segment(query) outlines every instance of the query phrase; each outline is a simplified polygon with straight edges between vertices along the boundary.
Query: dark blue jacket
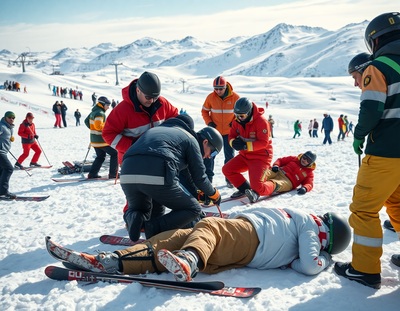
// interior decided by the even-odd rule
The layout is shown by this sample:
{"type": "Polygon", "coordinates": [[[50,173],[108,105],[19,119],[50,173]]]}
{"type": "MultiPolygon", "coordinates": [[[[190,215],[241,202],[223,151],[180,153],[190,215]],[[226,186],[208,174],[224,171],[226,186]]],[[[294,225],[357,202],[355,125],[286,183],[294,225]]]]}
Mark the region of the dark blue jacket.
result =
{"type": "Polygon", "coordinates": [[[332,131],[334,127],[334,124],[332,119],[329,114],[328,116],[327,114],[326,118],[325,116],[322,122],[322,126],[321,130],[330,131],[332,131]]]}
{"type": "MultiPolygon", "coordinates": [[[[128,149],[123,158],[123,164],[127,158],[137,155],[146,155],[154,157],[158,157],[165,162],[165,179],[167,183],[177,182],[180,171],[188,169],[196,186],[208,196],[212,196],[215,191],[208,179],[203,162],[201,145],[198,141],[197,135],[186,123],[179,119],[175,118],[170,118],[159,126],[152,128],[147,131],[128,149]]],[[[160,172],[155,171],[151,161],[147,161],[142,163],[134,163],[136,165],[148,168],[147,173],[151,175],[159,176],[160,172]]]]}

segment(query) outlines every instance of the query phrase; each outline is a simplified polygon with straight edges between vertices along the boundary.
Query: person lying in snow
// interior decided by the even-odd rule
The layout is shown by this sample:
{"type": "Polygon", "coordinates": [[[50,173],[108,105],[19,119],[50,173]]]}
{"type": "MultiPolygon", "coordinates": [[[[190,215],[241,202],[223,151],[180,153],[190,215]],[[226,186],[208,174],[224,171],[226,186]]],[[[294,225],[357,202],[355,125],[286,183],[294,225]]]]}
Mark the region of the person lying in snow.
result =
{"type": "Polygon", "coordinates": [[[96,272],[117,274],[121,273],[128,274],[160,273],[168,270],[173,273],[177,281],[189,281],[196,276],[198,271],[211,274],[231,269],[247,266],[251,268],[261,269],[284,268],[289,267],[301,273],[308,275],[315,275],[322,271],[330,264],[331,254],[337,254],[346,249],[350,242],[351,232],[348,222],[343,216],[333,212],[318,216],[311,215],[298,209],[286,208],[269,208],[262,212],[246,213],[238,213],[234,219],[224,219],[211,217],[202,219],[192,229],[179,229],[162,232],[143,242],[123,250],[118,250],[114,252],[101,252],[96,255],[75,252],[62,247],[54,243],[48,237],[46,241],[48,250],[55,258],[68,261],[80,268],[96,272]]]}
{"type": "Polygon", "coordinates": [[[314,172],[316,166],[315,162],[317,155],[311,151],[308,151],[303,154],[299,154],[298,156],[290,156],[277,159],[274,163],[271,169],[265,172],[266,178],[265,186],[267,190],[266,196],[276,192],[286,192],[296,188],[300,185],[302,186],[297,189],[298,194],[304,194],[312,190],[313,186],[314,172]]]}

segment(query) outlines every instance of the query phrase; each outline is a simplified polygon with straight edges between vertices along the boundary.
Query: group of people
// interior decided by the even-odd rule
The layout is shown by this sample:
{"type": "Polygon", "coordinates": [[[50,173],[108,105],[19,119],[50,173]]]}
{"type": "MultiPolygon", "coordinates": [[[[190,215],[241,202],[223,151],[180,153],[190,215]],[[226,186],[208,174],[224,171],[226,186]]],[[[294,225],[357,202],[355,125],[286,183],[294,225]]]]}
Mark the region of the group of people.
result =
{"type": "MultiPolygon", "coordinates": [[[[328,266],[332,255],[344,250],[350,242],[350,228],[345,218],[333,212],[319,216],[311,215],[301,210],[272,208],[260,213],[242,213],[233,219],[205,218],[198,200],[207,198],[219,206],[222,196],[212,184],[212,176],[205,172],[215,173],[207,167],[223,148],[225,157],[232,156],[222,168],[222,172],[240,195],[246,195],[252,202],[256,202],[259,196],[291,190],[298,187],[297,192],[302,195],[312,190],[316,155],[310,151],[298,155],[277,159],[271,167],[273,155],[270,122],[263,116],[264,108],[258,107],[247,98],[238,96],[224,77],[220,76],[213,81],[213,91],[207,98],[202,108],[202,114],[207,126],[195,133],[193,120],[188,114],[178,114],[178,110],[161,94],[161,82],[155,73],[145,72],[122,91],[123,101],[111,111],[101,130],[103,141],[118,152],[118,160],[122,165],[120,181],[127,200],[127,205],[124,210],[124,218],[130,239],[137,242],[143,229],[148,240],[131,248],[110,253],[102,252],[97,255],[80,254],[79,260],[68,259],[83,268],[98,272],[138,274],[136,273],[171,271],[178,281],[190,281],[199,270],[208,273],[215,273],[229,269],[245,266],[262,269],[282,267],[291,267],[297,271],[309,275],[317,274],[328,266]],[[193,186],[198,190],[193,195],[185,185],[193,186]],[[248,182],[241,174],[247,171],[250,178],[248,182]],[[166,214],[167,206],[171,211],[166,214]]],[[[108,100],[100,97],[89,118],[91,126],[93,117],[100,124],[105,119],[102,115],[110,104],[108,100]]]]}
{"type": "Polygon", "coordinates": [[[64,102],[62,101],[56,101],[53,106],[52,109],[55,115],[56,121],[54,125],[54,128],[62,128],[61,124],[61,120],[63,122],[63,126],[67,128],[66,112],[68,109],[64,102]]]}
{"type": "MultiPolygon", "coordinates": [[[[205,218],[198,201],[211,201],[218,206],[221,202],[221,194],[212,184],[215,157],[224,149],[225,160],[222,170],[228,186],[237,188],[232,196],[247,196],[251,202],[256,202],[262,196],[296,189],[298,194],[302,195],[312,190],[317,155],[311,151],[277,159],[272,165],[273,155],[271,125],[264,115],[264,108],[258,107],[250,100],[235,93],[231,84],[221,75],[213,81],[213,91],[207,96],[201,111],[206,127],[195,133],[193,120],[188,114],[178,114],[178,109],[161,95],[161,82],[155,73],[145,72],[122,90],[123,101],[113,109],[106,120],[105,112],[112,103],[102,95],[85,122],[91,131],[91,139],[100,163],[107,152],[114,158],[110,177],[114,177],[115,162],[122,164],[120,180],[127,202],[123,215],[130,239],[137,242],[143,229],[148,240],[132,247],[111,253],[101,252],[97,255],[81,254],[74,264],[95,272],[133,274],[169,271],[180,281],[191,281],[199,271],[213,273],[245,266],[261,269],[290,267],[307,275],[317,274],[329,265],[332,254],[338,254],[348,247],[351,237],[350,225],[353,229],[352,261],[335,263],[334,269],[338,275],[376,289],[381,287],[382,230],[378,213],[385,205],[394,229],[400,235],[400,169],[400,145],[396,144],[400,119],[396,112],[400,104],[400,96],[396,87],[400,82],[400,12],[380,14],[368,24],[365,33],[365,41],[370,54],[367,60],[358,55],[349,63],[349,72],[362,91],[358,123],[354,131],[353,147],[356,154],[362,155],[366,135],[368,140],[354,190],[349,222],[336,212],[328,212],[323,215],[313,215],[294,208],[268,208],[262,212],[240,213],[233,219],[205,218]],[[248,171],[249,181],[243,174],[248,171]]],[[[0,157],[4,158],[13,139],[12,133],[14,114],[8,111],[1,121],[0,134],[1,149],[0,157]]],[[[325,134],[324,143],[331,143],[330,134],[333,129],[333,119],[325,112],[321,129],[325,134]]],[[[0,197],[5,195],[3,176],[8,167],[0,160],[1,176],[0,197]]],[[[400,267],[400,255],[394,254],[391,259],[394,264],[400,267]]]]}
{"type": "MultiPolygon", "coordinates": [[[[16,81],[10,81],[6,80],[3,85],[4,85],[4,89],[9,91],[13,91],[20,92],[20,83],[16,81]]],[[[24,88],[24,93],[27,93],[26,86],[24,88]]]]}
{"type": "Polygon", "coordinates": [[[57,86],[54,85],[51,89],[51,85],[49,82],[48,86],[49,88],[52,92],[53,96],[59,96],[65,98],[66,98],[68,93],[69,93],[70,99],[72,99],[77,100],[79,97],[79,100],[83,100],[83,94],[81,90],[69,88],[69,90],[67,87],[65,88],[57,86]]]}
{"type": "Polygon", "coordinates": [[[343,140],[346,136],[347,138],[350,131],[354,136],[353,128],[353,124],[351,120],[349,124],[349,122],[347,116],[344,116],[342,113],[338,119],[339,133],[338,137],[338,141],[343,140]]]}

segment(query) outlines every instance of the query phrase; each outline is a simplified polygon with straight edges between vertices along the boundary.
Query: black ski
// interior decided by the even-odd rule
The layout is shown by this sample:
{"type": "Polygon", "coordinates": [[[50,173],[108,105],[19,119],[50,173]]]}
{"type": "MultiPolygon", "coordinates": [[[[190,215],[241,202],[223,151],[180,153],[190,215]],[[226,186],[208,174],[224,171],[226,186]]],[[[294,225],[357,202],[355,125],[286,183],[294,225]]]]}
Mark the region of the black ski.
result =
{"type": "Polygon", "coordinates": [[[100,282],[117,283],[132,283],[137,282],[144,286],[157,288],[200,293],[207,293],[211,295],[246,298],[252,297],[258,294],[262,289],[257,287],[252,288],[226,287],[223,282],[216,281],[206,282],[183,282],[155,279],[150,279],[146,277],[142,277],[122,275],[97,273],[79,270],[69,269],[53,266],[48,266],[45,270],[46,276],[54,280],[65,281],[74,281],[72,280],[94,283],[100,282]]]}
{"type": "Polygon", "coordinates": [[[10,199],[2,198],[0,196],[0,200],[5,201],[34,201],[39,202],[45,200],[51,196],[49,195],[47,196],[18,196],[14,199],[10,199]]]}

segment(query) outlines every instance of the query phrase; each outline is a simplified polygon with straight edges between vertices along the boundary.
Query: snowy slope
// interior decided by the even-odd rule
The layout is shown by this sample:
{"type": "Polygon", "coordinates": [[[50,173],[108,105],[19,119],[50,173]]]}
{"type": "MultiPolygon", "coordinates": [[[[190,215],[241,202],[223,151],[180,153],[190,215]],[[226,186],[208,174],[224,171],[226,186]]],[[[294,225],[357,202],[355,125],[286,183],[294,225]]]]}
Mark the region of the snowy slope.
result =
{"type": "MultiPolygon", "coordinates": [[[[10,191],[22,195],[50,195],[49,199],[40,203],[28,202],[0,202],[0,310],[265,310],[359,310],[398,310],[399,268],[390,263],[390,255],[400,252],[400,244],[394,232],[384,231],[382,266],[382,289],[377,291],[338,277],[330,267],[319,275],[311,277],[299,274],[290,269],[261,271],[243,268],[212,275],[199,274],[196,280],[219,280],[233,286],[259,286],[264,289],[257,297],[247,300],[243,299],[212,297],[205,294],[194,294],[145,288],[137,284],[123,285],[100,284],[84,286],[75,282],[57,282],[46,278],[43,272],[47,265],[58,264],[45,250],[44,239],[49,234],[54,241],[73,249],[93,253],[97,250],[115,251],[117,247],[101,244],[97,238],[103,234],[127,235],[122,217],[122,209],[125,204],[125,198],[119,185],[113,185],[113,181],[97,181],[74,184],[57,184],[50,179],[63,177],[57,173],[62,161],[84,160],[89,142],[89,131],[85,126],[75,127],[73,111],[79,108],[84,120],[91,108],[90,96],[93,92],[121,101],[121,88],[137,77],[140,70],[120,72],[121,86],[116,86],[103,80],[114,81],[114,68],[110,66],[104,69],[104,75],[95,72],[82,79],[80,71],[61,76],[49,76],[29,65],[24,75],[19,67],[9,67],[0,61],[0,81],[15,80],[27,86],[28,94],[0,91],[0,117],[9,109],[16,113],[16,126],[20,124],[28,111],[33,111],[39,140],[53,168],[48,170],[34,170],[31,178],[23,171],[14,171],[10,181],[10,191]],[[84,93],[84,101],[63,99],[68,108],[68,127],[64,129],[53,129],[54,117],[45,113],[59,98],[52,97],[47,83],[68,87],[78,86],[84,93]]],[[[349,208],[358,170],[358,158],[352,150],[352,136],[342,142],[336,142],[338,116],[342,113],[348,115],[350,121],[357,122],[360,90],[354,88],[351,77],[291,78],[275,78],[235,75],[226,77],[239,95],[248,97],[262,108],[268,100],[269,107],[265,114],[272,114],[275,120],[274,158],[301,153],[311,149],[318,154],[314,189],[302,197],[292,192],[249,206],[236,202],[220,205],[223,212],[262,210],[269,207],[295,207],[317,215],[332,210],[349,216],[349,208]],[[333,146],[323,146],[321,136],[317,139],[310,138],[304,129],[301,138],[292,139],[294,121],[300,118],[305,129],[310,119],[321,121],[323,112],[330,112],[335,122],[333,146]]],[[[205,98],[212,90],[213,77],[208,77],[185,74],[179,68],[163,66],[154,70],[162,81],[162,94],[179,109],[183,108],[194,118],[197,131],[205,125],[199,112],[205,98]],[[191,92],[182,93],[181,77],[187,78],[191,92]]],[[[221,172],[223,154],[216,157],[214,186],[222,186],[226,183],[221,172]]],[[[17,157],[23,152],[19,138],[15,132],[16,139],[10,151],[17,157]]],[[[351,259],[351,245],[342,254],[334,256],[334,260],[346,261],[351,259]]],[[[173,280],[172,275],[165,273],[151,277],[173,280]]],[[[224,198],[234,191],[225,187],[220,190],[224,198]]],[[[381,222],[388,218],[383,208],[381,215],[381,222]]],[[[43,154],[38,163],[48,164],[43,154]]],[[[93,159],[95,151],[91,150],[88,159],[93,159]]],[[[108,174],[104,169],[99,174],[108,174]]],[[[215,207],[208,210],[216,212],[215,207]]]]}

